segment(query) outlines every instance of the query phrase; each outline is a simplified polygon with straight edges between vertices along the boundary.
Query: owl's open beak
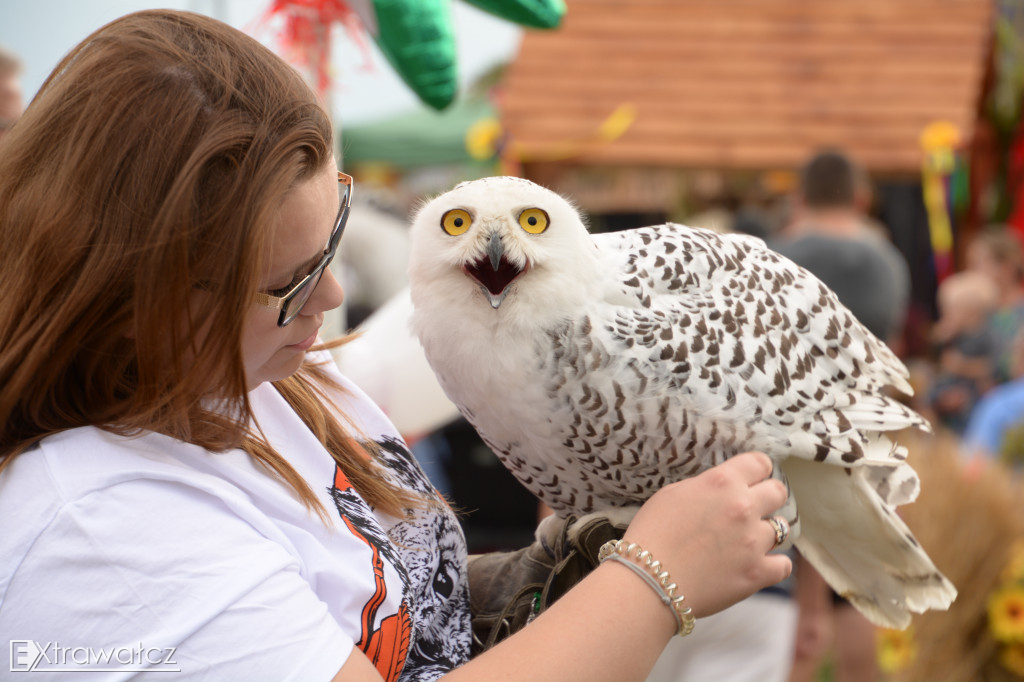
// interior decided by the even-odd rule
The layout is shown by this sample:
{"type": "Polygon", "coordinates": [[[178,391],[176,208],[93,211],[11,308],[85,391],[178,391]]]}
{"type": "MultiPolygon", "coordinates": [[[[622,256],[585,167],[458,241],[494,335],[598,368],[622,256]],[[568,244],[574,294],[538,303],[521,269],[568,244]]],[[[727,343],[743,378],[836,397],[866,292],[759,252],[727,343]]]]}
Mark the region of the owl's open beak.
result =
{"type": "Polygon", "coordinates": [[[513,281],[521,275],[528,268],[521,268],[514,264],[505,257],[503,245],[497,232],[493,232],[489,239],[485,254],[475,261],[464,266],[464,271],[480,285],[481,290],[488,299],[493,309],[497,309],[503,301],[513,281]]]}

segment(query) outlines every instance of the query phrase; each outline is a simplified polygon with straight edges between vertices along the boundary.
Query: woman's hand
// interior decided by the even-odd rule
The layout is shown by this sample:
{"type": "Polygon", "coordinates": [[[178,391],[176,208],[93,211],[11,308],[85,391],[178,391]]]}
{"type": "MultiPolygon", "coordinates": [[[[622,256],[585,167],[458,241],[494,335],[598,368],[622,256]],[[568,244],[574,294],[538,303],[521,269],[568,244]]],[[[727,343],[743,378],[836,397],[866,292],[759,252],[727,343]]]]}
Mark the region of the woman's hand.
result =
{"type": "Polygon", "coordinates": [[[744,453],[695,477],[669,485],[659,491],[643,505],[624,536],[624,541],[637,543],[661,562],[696,617],[708,616],[745,598],[760,589],[785,579],[792,570],[791,560],[783,554],[768,554],[775,546],[775,531],[765,519],[781,507],[786,499],[785,485],[771,477],[772,460],[762,453],[744,453]]]}
{"type": "MultiPolygon", "coordinates": [[[[663,488],[642,506],[623,537],[651,552],[663,565],[697,618],[712,614],[789,575],[792,563],[785,555],[768,555],[775,542],[775,531],[765,519],[782,506],[787,496],[783,484],[770,478],[772,461],[761,453],[739,455],[701,475],[663,488]]],[[[600,682],[639,681],[645,679],[677,626],[668,608],[642,579],[616,562],[604,562],[525,628],[446,676],[445,680],[560,682],[569,678],[600,682]]]]}

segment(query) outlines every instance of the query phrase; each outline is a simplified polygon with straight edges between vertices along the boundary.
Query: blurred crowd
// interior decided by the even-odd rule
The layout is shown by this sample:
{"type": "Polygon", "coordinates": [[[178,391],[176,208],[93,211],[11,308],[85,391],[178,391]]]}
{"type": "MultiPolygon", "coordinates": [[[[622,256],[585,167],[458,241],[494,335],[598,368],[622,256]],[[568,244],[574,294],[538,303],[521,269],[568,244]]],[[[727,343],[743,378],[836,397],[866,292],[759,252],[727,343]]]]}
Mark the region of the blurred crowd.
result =
{"type": "Polygon", "coordinates": [[[906,343],[911,279],[907,259],[892,243],[890,227],[872,217],[870,180],[862,169],[840,151],[830,150],[817,154],[803,167],[786,225],[768,241],[776,250],[814,273],[839,295],[840,300],[877,336],[887,342],[908,365],[916,394],[909,400],[914,408],[929,418],[935,428],[958,440],[963,457],[1002,460],[1011,464],[1021,459],[1020,444],[1013,434],[1024,417],[1024,286],[1024,247],[1017,231],[1008,225],[987,225],[972,235],[960,249],[963,256],[956,271],[938,280],[934,292],[936,316],[924,330],[924,343],[906,343]],[[924,353],[909,354],[910,347],[923,347],[924,353]]]}

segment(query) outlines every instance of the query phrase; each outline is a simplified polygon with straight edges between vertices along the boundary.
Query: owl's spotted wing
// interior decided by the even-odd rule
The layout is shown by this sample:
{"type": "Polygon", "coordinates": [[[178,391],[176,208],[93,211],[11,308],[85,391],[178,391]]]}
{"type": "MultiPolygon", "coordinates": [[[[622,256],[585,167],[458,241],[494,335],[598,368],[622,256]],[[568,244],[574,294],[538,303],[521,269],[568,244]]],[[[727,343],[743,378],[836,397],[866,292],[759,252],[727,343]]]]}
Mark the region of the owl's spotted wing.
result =
{"type": "Polygon", "coordinates": [[[557,425],[560,444],[576,454],[570,465],[560,453],[541,448],[531,457],[518,458],[515,446],[498,443],[498,450],[515,460],[513,470],[528,471],[528,482],[554,509],[578,512],[641,502],[666,482],[692,476],[741,451],[761,450],[779,459],[790,456],[850,467],[863,460],[888,467],[872,475],[886,477],[886,501],[895,505],[916,495],[916,477],[902,463],[902,454],[881,433],[924,422],[917,415],[877,390],[884,384],[904,382],[900,363],[808,274],[751,239],[724,239],[713,233],[670,225],[595,236],[610,272],[608,289],[572,318],[547,331],[536,352],[549,425],[557,425]],[[548,480],[557,470],[559,486],[538,487],[538,480],[548,480]]]}
{"type": "Polygon", "coordinates": [[[910,394],[905,368],[886,346],[863,327],[813,275],[765,247],[759,239],[668,225],[594,236],[620,279],[620,291],[629,304],[604,307],[605,318],[591,322],[612,354],[629,356],[631,365],[670,384],[669,394],[693,395],[702,402],[701,411],[714,413],[743,433],[783,454],[848,466],[865,457],[880,460],[903,457],[900,450],[880,452],[873,434],[926,424],[922,418],[885,393],[888,386],[910,394]]]}
{"type": "Polygon", "coordinates": [[[885,345],[868,332],[814,276],[767,249],[759,240],[667,225],[595,237],[618,281],[578,322],[566,324],[551,336],[555,348],[547,388],[562,401],[554,417],[573,421],[563,444],[574,451],[593,482],[590,492],[612,500],[639,500],[663,482],[692,475],[744,450],[761,450],[772,456],[789,481],[793,498],[800,506],[798,546],[832,586],[879,624],[906,625],[909,611],[948,607],[955,594],[893,510],[916,497],[919,481],[888,433],[912,426],[928,428],[924,420],[885,392],[890,386],[909,392],[905,369],[885,345]]]}

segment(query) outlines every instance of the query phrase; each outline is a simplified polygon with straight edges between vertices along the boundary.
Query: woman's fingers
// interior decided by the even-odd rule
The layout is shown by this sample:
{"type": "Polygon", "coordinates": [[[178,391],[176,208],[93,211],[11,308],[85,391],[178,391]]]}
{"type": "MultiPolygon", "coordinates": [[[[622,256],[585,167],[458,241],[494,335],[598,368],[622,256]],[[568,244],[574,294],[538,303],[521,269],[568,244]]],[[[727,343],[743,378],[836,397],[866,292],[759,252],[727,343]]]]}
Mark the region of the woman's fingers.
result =
{"type": "Polygon", "coordinates": [[[788,578],[792,572],[793,567],[791,558],[786,553],[778,553],[765,556],[763,565],[766,577],[766,586],[774,585],[788,578]]]}
{"type": "Polygon", "coordinates": [[[788,492],[785,484],[776,479],[765,479],[750,486],[750,492],[754,505],[762,517],[768,516],[782,507],[787,500],[788,492]]]}
{"type": "Polygon", "coordinates": [[[786,501],[788,493],[785,485],[777,479],[771,478],[774,468],[774,462],[766,455],[759,452],[749,452],[736,455],[725,462],[719,467],[729,467],[735,470],[742,480],[747,483],[750,488],[754,505],[762,517],[767,515],[779,509],[786,501]]]}
{"type": "Polygon", "coordinates": [[[750,485],[754,485],[772,475],[773,467],[773,462],[766,454],[758,452],[748,452],[735,455],[718,466],[734,470],[750,485]]]}
{"type": "Polygon", "coordinates": [[[789,522],[785,517],[775,514],[786,502],[788,495],[787,486],[772,476],[774,464],[772,460],[761,453],[746,453],[735,457],[749,460],[745,466],[749,467],[752,475],[764,472],[764,462],[768,460],[769,470],[763,477],[750,485],[754,508],[758,511],[764,520],[767,553],[773,550],[786,542],[791,530],[789,522]]]}

